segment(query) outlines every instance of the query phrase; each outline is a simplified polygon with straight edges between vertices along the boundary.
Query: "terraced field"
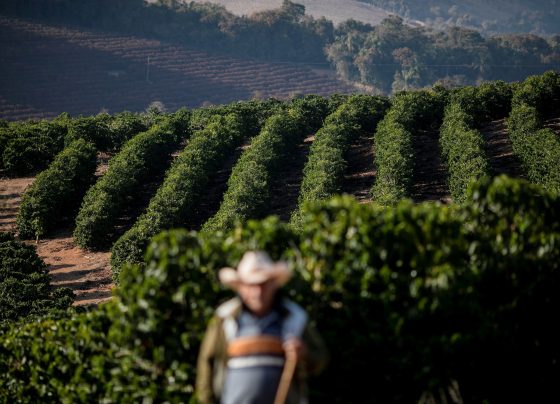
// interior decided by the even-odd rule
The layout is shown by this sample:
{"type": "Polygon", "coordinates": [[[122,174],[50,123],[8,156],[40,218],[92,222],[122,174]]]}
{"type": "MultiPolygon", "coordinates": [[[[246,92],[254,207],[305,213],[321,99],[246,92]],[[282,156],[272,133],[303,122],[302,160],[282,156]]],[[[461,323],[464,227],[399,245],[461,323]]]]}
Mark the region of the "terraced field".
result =
{"type": "Polygon", "coordinates": [[[2,67],[0,78],[0,118],[11,120],[52,117],[61,113],[92,115],[104,110],[112,113],[124,110],[141,111],[154,101],[161,101],[169,111],[183,106],[194,107],[209,104],[219,104],[256,97],[261,98],[275,97],[286,98],[295,94],[324,94],[354,92],[353,88],[336,80],[329,71],[319,71],[308,66],[285,63],[265,63],[210,54],[155,40],[52,26],[15,19],[0,17],[0,60],[2,67]]]}

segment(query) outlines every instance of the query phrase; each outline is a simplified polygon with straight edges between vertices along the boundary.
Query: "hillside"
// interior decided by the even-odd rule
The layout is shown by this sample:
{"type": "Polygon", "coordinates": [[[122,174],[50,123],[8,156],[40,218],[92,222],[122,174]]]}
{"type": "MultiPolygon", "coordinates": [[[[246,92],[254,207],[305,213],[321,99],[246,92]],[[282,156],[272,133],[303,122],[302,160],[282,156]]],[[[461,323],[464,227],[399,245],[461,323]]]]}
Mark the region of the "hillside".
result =
{"type": "Polygon", "coordinates": [[[348,93],[353,89],[334,78],[332,72],[314,69],[303,64],[259,62],[244,58],[235,58],[193,50],[183,46],[140,37],[118,35],[29,22],[0,16],[0,30],[3,73],[0,77],[0,118],[11,120],[54,117],[64,111],[74,115],[92,115],[104,110],[112,113],[124,110],[144,111],[151,102],[158,101],[171,111],[183,106],[198,107],[202,105],[227,103],[238,100],[273,97],[286,98],[295,94],[315,94],[348,93]]]}
{"type": "Polygon", "coordinates": [[[560,11],[560,3],[556,0],[496,0],[492,1],[472,0],[461,1],[451,0],[406,0],[398,2],[387,0],[358,0],[370,5],[374,5],[387,11],[395,13],[405,18],[415,19],[437,27],[444,27],[450,25],[457,25],[477,29],[489,33],[530,33],[551,35],[560,33],[560,26],[556,17],[560,11]]]}
{"type": "MultiPolygon", "coordinates": [[[[389,15],[387,11],[369,4],[366,4],[356,0],[297,0],[296,3],[304,5],[306,14],[318,19],[324,17],[336,24],[338,24],[349,19],[353,19],[365,23],[376,25],[389,15]]],[[[200,0],[196,2],[203,3],[207,2],[224,6],[229,11],[238,15],[250,15],[257,12],[280,8],[282,4],[282,0],[261,0],[257,1],[251,0],[200,0]]]]}

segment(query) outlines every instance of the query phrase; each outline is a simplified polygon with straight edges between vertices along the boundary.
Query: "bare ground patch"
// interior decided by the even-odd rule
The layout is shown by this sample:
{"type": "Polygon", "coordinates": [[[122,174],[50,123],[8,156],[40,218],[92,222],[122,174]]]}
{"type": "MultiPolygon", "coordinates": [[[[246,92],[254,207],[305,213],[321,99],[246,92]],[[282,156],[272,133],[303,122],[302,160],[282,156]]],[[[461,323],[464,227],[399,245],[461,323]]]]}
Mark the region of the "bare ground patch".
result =
{"type": "MultiPolygon", "coordinates": [[[[109,300],[111,296],[111,290],[113,286],[109,261],[110,252],[106,251],[91,253],[76,246],[72,238],[72,233],[70,229],[66,229],[53,234],[49,237],[38,241],[27,239],[27,243],[36,247],[38,255],[43,259],[48,266],[48,270],[52,277],[52,285],[57,286],[63,286],[71,288],[76,295],[75,305],[97,304],[109,300]]],[[[35,177],[25,177],[27,178],[0,179],[0,231],[16,232],[16,219],[22,196],[25,190],[33,181],[35,177]]]]}
{"type": "Polygon", "coordinates": [[[23,178],[10,178],[0,179],[0,231],[5,232],[16,232],[16,219],[22,196],[26,188],[34,181],[35,177],[27,177],[23,178]]]}
{"type": "Polygon", "coordinates": [[[52,285],[60,287],[67,287],[73,290],[76,295],[75,305],[99,304],[110,299],[113,286],[111,269],[109,264],[110,252],[106,251],[98,252],[90,252],[82,249],[75,245],[71,231],[66,230],[53,235],[50,239],[39,240],[38,245],[33,241],[28,242],[36,246],[38,255],[45,261],[52,279],[52,285]]]}
{"type": "Polygon", "coordinates": [[[303,169],[309,153],[311,145],[316,136],[308,136],[303,142],[299,144],[296,150],[284,159],[281,163],[282,166],[277,176],[271,183],[271,199],[267,214],[279,216],[282,221],[289,221],[292,212],[297,208],[299,194],[303,177],[303,169]]]}
{"type": "Polygon", "coordinates": [[[190,218],[188,218],[185,224],[188,229],[199,230],[204,224],[208,220],[218,211],[224,195],[227,189],[228,180],[235,165],[243,151],[249,147],[249,141],[238,147],[226,158],[221,167],[210,180],[205,189],[199,203],[195,209],[194,215],[190,218]]]}
{"type": "Polygon", "coordinates": [[[431,130],[419,130],[414,133],[413,139],[414,159],[414,167],[413,182],[411,194],[412,199],[416,202],[432,201],[433,202],[438,201],[444,203],[449,203],[451,198],[447,181],[447,169],[442,159],[439,144],[439,132],[431,130]]]}
{"type": "Polygon", "coordinates": [[[342,188],[342,192],[353,196],[361,203],[368,203],[372,201],[371,190],[375,181],[376,171],[374,163],[374,144],[372,139],[364,135],[362,135],[351,144],[349,150],[346,155],[347,161],[347,167],[342,188]]]}
{"type": "Polygon", "coordinates": [[[508,135],[506,119],[499,119],[491,122],[480,130],[485,142],[485,151],[494,176],[505,174],[511,177],[522,178],[526,178],[522,169],[520,161],[513,153],[512,145],[508,135]]]}
{"type": "Polygon", "coordinates": [[[553,117],[555,118],[550,118],[545,121],[544,126],[544,127],[552,129],[559,137],[560,135],[560,117],[553,117]]]}

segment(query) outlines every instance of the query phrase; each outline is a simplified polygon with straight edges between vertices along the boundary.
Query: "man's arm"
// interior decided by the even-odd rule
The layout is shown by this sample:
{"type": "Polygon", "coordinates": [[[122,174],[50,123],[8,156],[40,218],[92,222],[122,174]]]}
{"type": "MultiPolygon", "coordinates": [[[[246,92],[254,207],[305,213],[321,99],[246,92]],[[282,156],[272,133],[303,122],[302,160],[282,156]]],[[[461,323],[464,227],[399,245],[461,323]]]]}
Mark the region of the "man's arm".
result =
{"type": "Polygon", "coordinates": [[[197,364],[196,393],[198,402],[202,404],[213,404],[215,400],[213,389],[214,365],[218,342],[220,325],[221,321],[217,317],[213,317],[210,321],[203,339],[199,353],[197,364]]]}

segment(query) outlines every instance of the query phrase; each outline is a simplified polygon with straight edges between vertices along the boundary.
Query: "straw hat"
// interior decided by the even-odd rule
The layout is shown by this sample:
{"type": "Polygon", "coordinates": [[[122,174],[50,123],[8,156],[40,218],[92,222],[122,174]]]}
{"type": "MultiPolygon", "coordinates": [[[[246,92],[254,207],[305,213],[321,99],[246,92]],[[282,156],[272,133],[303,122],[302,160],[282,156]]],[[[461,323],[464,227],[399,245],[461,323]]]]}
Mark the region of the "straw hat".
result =
{"type": "Polygon", "coordinates": [[[273,262],[266,252],[258,251],[248,251],[243,256],[238,265],[237,270],[229,267],[223,268],[219,271],[219,279],[225,285],[234,289],[241,283],[248,284],[259,284],[270,280],[274,280],[278,286],[282,286],[291,278],[292,272],[285,262],[273,262]]]}

